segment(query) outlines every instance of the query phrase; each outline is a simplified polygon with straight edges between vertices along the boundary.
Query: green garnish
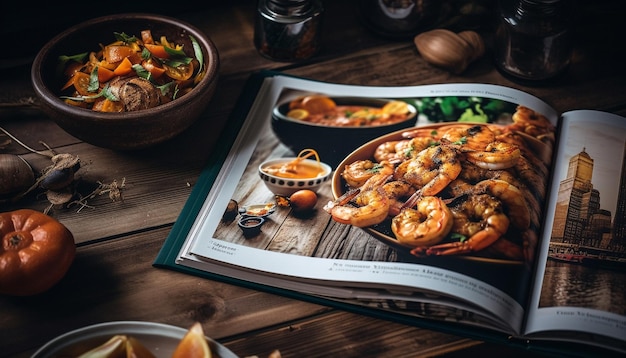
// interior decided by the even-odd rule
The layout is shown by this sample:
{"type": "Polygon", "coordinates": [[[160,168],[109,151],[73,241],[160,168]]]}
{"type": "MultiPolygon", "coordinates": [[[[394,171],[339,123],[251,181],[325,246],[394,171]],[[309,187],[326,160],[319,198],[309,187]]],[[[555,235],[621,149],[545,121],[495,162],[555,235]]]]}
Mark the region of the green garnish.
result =
{"type": "Polygon", "coordinates": [[[135,36],[130,36],[124,33],[125,32],[120,33],[118,32],[114,32],[114,35],[117,40],[122,41],[126,43],[131,43],[139,41],[137,40],[139,39],[135,36]]]}
{"type": "Polygon", "coordinates": [[[198,73],[202,72],[203,68],[203,54],[200,46],[196,39],[192,36],[190,34],[189,38],[190,37],[194,51],[196,58],[199,62],[199,64],[198,73]]]}
{"type": "Polygon", "coordinates": [[[95,92],[99,89],[98,70],[98,66],[94,66],[90,74],[88,89],[86,89],[90,92],[95,92]]]}

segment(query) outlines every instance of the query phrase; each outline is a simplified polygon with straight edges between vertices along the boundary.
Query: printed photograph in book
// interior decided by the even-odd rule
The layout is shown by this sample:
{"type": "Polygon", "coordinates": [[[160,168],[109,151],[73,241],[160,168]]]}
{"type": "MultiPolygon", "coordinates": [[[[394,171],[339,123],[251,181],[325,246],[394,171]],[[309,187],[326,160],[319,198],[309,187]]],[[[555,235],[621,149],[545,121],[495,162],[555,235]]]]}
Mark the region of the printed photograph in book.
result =
{"type": "Polygon", "coordinates": [[[285,90],[275,105],[271,118],[257,118],[267,122],[246,168],[213,237],[239,245],[293,255],[350,260],[421,263],[462,273],[497,287],[521,302],[527,298],[527,286],[519,284],[529,278],[540,228],[555,135],[553,124],[541,114],[515,103],[479,97],[444,97],[385,99],[334,97],[324,94],[285,90]],[[356,136],[333,137],[333,129],[349,129],[354,132],[369,125],[377,130],[356,142],[350,142],[356,136]],[[298,125],[310,120],[316,122],[304,129],[307,136],[294,140],[289,134],[298,135],[297,130],[282,131],[279,120],[298,125]],[[385,120],[412,118],[402,129],[384,129],[385,120]],[[337,148],[348,142],[350,146],[335,158],[337,148]],[[319,165],[322,178],[311,169],[319,165]],[[323,169],[322,164],[329,163],[330,171],[323,169]],[[320,129],[325,136],[313,135],[320,129]]]}
{"type": "Polygon", "coordinates": [[[571,122],[562,145],[564,159],[555,170],[556,196],[548,254],[540,300],[539,307],[581,307],[626,315],[626,132],[623,126],[614,126],[609,122],[600,124],[594,116],[571,122]]]}

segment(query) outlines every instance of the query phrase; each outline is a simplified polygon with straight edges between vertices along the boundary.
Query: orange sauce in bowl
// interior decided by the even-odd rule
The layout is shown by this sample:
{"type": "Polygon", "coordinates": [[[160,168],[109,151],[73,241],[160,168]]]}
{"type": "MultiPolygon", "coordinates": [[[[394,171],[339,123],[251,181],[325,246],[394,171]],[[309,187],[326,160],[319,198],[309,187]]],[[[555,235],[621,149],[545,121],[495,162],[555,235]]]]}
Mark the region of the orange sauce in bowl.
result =
{"type": "Polygon", "coordinates": [[[264,173],[282,178],[297,179],[307,179],[319,177],[325,174],[325,168],[318,163],[312,163],[308,161],[294,160],[267,165],[261,169],[264,173]]]}

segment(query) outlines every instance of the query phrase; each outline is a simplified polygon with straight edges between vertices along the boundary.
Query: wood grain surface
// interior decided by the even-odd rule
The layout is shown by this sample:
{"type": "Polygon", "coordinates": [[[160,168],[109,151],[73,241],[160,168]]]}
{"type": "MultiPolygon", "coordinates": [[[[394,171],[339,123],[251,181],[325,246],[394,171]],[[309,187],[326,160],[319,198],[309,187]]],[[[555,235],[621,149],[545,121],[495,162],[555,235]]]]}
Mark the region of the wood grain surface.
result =
{"type": "MultiPolygon", "coordinates": [[[[87,206],[76,206],[69,209],[54,207],[49,212],[74,232],[78,248],[76,259],[65,278],[47,293],[31,297],[0,297],[0,357],[28,357],[45,342],[65,332],[96,323],[120,320],[150,321],[188,327],[195,321],[201,322],[207,335],[219,341],[241,356],[267,356],[273,349],[279,349],[285,357],[337,356],[342,357],[390,357],[491,355],[528,356],[530,352],[352,313],[277,295],[152,267],[152,263],[184,205],[240,96],[245,82],[253,72],[263,69],[277,69],[289,74],[344,84],[387,86],[466,82],[499,84],[520,89],[542,98],[560,111],[585,108],[603,110],[626,116],[626,81],[622,57],[617,56],[617,46],[607,46],[612,40],[623,39],[623,30],[611,23],[617,17],[603,7],[584,9],[588,19],[577,28],[578,39],[572,63],[566,76],[554,82],[540,86],[518,84],[502,76],[493,66],[489,53],[458,76],[429,65],[420,57],[411,39],[388,39],[369,32],[358,19],[358,1],[324,1],[326,12],[320,53],[310,60],[299,63],[274,62],[259,55],[252,43],[255,6],[254,1],[233,1],[176,11],[174,15],[195,25],[208,34],[217,45],[221,61],[220,76],[216,93],[202,116],[191,128],[167,143],[136,152],[115,152],[84,143],[67,134],[32,106],[9,106],[10,102],[30,104],[34,94],[29,84],[29,61],[16,61],[17,65],[3,65],[0,74],[0,125],[31,147],[41,150],[43,141],[59,153],[69,153],[79,156],[83,165],[78,174],[84,184],[124,182],[123,201],[113,202],[103,195],[88,200],[87,206]]],[[[49,165],[49,158],[28,151],[12,142],[1,151],[21,155],[38,171],[49,165]]],[[[24,206],[44,211],[50,205],[44,197],[33,195],[15,204],[2,204],[2,212],[24,206]]],[[[308,243],[271,242],[276,251],[288,246],[308,255],[312,250],[308,243]]],[[[330,243],[322,243],[320,255],[333,250],[330,243]]],[[[490,26],[478,29],[489,39],[490,26]]]]}

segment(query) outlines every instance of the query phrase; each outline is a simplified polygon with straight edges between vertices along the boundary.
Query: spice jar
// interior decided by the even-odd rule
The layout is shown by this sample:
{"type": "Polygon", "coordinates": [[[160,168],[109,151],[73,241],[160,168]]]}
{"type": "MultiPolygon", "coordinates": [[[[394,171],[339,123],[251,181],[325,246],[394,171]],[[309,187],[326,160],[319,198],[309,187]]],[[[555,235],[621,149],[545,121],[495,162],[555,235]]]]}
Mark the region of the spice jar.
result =
{"type": "Polygon", "coordinates": [[[282,61],[293,61],[302,60],[312,57],[320,48],[319,31],[323,8],[319,0],[260,0],[258,4],[258,12],[255,23],[254,43],[260,54],[272,59],[282,61]]]}
{"type": "Polygon", "coordinates": [[[372,31],[380,35],[391,38],[411,38],[421,31],[432,26],[439,18],[443,2],[440,0],[359,0],[359,14],[365,25],[372,31]]]}
{"type": "Polygon", "coordinates": [[[518,79],[532,81],[539,81],[553,78],[565,71],[569,64],[573,45],[570,31],[571,9],[569,0],[500,0],[499,19],[495,37],[494,50],[496,65],[506,75],[510,75],[518,79]]]}

